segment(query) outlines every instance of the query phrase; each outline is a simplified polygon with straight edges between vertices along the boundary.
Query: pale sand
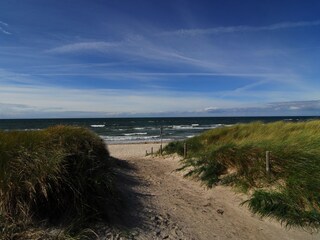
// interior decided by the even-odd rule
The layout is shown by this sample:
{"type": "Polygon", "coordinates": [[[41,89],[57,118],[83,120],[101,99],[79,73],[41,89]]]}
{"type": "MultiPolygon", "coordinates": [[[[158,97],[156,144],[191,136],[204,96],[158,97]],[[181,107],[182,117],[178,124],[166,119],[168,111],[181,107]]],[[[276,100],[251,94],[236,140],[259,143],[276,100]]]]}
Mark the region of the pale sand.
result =
{"type": "Polygon", "coordinates": [[[286,229],[274,220],[262,219],[254,215],[245,207],[239,204],[247,198],[242,194],[236,194],[231,188],[219,186],[212,189],[206,189],[197,182],[182,177],[182,173],[173,171],[179,167],[179,157],[168,158],[145,156],[145,152],[153,147],[155,153],[159,148],[159,144],[129,144],[125,145],[108,145],[109,150],[112,156],[119,159],[119,173],[122,178],[119,184],[128,207],[125,212],[124,222],[127,227],[137,233],[134,239],[218,239],[222,240],[231,239],[262,239],[320,239],[319,234],[311,234],[299,229],[286,229]]]}
{"type": "MultiPolygon", "coordinates": [[[[156,153],[160,148],[160,143],[138,143],[136,144],[110,144],[109,143],[108,148],[112,156],[117,158],[124,159],[130,159],[141,158],[145,157],[146,153],[147,150],[150,155],[151,151],[151,148],[153,148],[153,152],[156,153]]],[[[163,147],[168,143],[162,143],[163,147]]]]}

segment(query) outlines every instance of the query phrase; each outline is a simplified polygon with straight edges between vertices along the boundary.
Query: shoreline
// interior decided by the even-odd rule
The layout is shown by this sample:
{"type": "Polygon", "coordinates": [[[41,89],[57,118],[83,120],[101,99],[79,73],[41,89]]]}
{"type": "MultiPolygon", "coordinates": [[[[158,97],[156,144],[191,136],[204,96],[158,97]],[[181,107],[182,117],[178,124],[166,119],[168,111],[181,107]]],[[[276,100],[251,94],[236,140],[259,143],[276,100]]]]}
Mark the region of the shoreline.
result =
{"type": "MultiPolygon", "coordinates": [[[[111,145],[142,145],[155,144],[159,144],[160,146],[161,142],[159,141],[154,141],[138,142],[119,142],[111,143],[113,142],[108,142],[104,140],[104,141],[108,146],[111,145]]],[[[167,144],[171,142],[180,141],[184,141],[185,139],[181,140],[174,140],[162,141],[162,145],[167,144]]]]}

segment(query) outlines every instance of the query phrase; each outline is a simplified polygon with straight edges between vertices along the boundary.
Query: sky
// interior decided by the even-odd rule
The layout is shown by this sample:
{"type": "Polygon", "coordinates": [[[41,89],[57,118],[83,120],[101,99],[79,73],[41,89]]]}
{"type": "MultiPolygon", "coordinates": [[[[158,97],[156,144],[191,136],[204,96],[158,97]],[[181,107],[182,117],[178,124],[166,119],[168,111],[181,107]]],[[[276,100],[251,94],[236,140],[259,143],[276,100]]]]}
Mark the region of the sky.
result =
{"type": "Polygon", "coordinates": [[[76,0],[0,0],[0,118],[43,118],[88,117],[201,116],[245,116],[320,115],[320,2],[316,0],[241,0],[76,0]]]}

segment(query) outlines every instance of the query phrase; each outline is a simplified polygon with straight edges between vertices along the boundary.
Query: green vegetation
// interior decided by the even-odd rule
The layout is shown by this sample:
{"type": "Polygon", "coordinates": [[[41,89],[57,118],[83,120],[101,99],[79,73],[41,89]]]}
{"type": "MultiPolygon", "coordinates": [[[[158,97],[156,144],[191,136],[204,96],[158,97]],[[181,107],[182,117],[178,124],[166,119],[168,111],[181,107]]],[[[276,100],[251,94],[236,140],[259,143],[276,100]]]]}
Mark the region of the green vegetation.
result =
{"type": "MultiPolygon", "coordinates": [[[[299,226],[307,228],[316,229],[320,228],[320,121],[310,121],[297,123],[279,122],[266,124],[259,122],[248,124],[241,124],[229,127],[213,129],[201,135],[187,140],[188,152],[188,158],[183,160],[181,170],[187,171],[186,176],[192,177],[211,187],[216,184],[225,184],[233,186],[251,194],[250,199],[244,203],[254,212],[264,217],[274,217],[287,226],[299,226]],[[271,151],[271,173],[267,174],[265,168],[265,159],[266,151],[271,151]]],[[[183,154],[183,142],[172,142],[164,150],[165,152],[183,154]]]]}
{"type": "MultiPolygon", "coordinates": [[[[106,218],[113,213],[110,209],[114,209],[115,199],[113,179],[109,154],[103,141],[95,134],[86,129],[66,126],[58,126],[39,131],[28,131],[0,132],[0,239],[33,239],[37,238],[50,239],[49,235],[40,229],[50,226],[69,226],[72,234],[79,232],[87,225],[83,224],[99,218],[106,218]]],[[[55,235],[54,239],[62,239],[67,238],[67,234],[59,234],[60,238],[55,235]]]]}

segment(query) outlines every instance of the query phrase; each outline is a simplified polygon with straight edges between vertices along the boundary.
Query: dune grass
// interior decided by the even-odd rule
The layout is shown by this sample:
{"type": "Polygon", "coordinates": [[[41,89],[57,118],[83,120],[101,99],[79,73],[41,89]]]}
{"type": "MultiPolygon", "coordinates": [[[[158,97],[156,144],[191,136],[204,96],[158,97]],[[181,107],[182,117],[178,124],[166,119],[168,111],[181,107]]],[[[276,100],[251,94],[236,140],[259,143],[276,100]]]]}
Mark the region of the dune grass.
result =
{"type": "Polygon", "coordinates": [[[108,218],[116,202],[111,165],[108,151],[103,141],[98,136],[87,129],[67,126],[58,126],[38,131],[28,131],[0,132],[0,239],[16,239],[27,239],[30,232],[30,227],[38,226],[40,222],[45,225],[74,225],[73,230],[80,230],[83,224],[99,218],[108,218]]]}
{"type": "MultiPolygon", "coordinates": [[[[219,128],[208,131],[201,135],[187,140],[188,150],[188,158],[183,160],[181,170],[187,170],[186,176],[192,177],[211,187],[217,184],[226,184],[234,186],[250,194],[250,199],[244,203],[254,212],[264,217],[273,217],[287,226],[297,226],[312,229],[319,229],[320,225],[320,121],[296,122],[295,123],[279,122],[265,124],[261,122],[256,122],[248,124],[240,124],[229,127],[219,128]],[[271,173],[267,174],[265,170],[265,151],[271,151],[271,173]]],[[[165,152],[183,154],[183,142],[172,142],[164,150],[165,152]]]]}

